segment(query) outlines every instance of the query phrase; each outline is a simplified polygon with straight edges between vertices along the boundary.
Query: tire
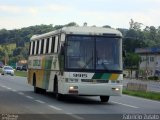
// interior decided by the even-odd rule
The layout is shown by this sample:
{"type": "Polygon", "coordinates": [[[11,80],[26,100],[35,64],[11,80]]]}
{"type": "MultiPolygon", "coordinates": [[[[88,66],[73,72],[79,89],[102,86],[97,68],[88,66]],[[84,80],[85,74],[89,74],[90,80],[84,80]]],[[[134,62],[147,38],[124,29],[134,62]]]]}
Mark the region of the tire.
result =
{"type": "Polygon", "coordinates": [[[36,74],[34,72],[33,77],[33,83],[34,89],[34,93],[39,93],[40,91],[41,90],[37,87],[36,86],[36,74]]]}
{"type": "Polygon", "coordinates": [[[54,82],[54,91],[56,99],[60,101],[63,99],[63,95],[58,93],[58,81],[57,77],[55,77],[54,82]]]}
{"type": "Polygon", "coordinates": [[[63,99],[63,95],[58,93],[56,93],[56,98],[58,101],[62,101],[63,99]]]}
{"type": "Polygon", "coordinates": [[[40,88],[39,88],[35,86],[34,87],[34,93],[40,93],[40,88]]]}
{"type": "Polygon", "coordinates": [[[111,96],[100,96],[101,103],[102,102],[108,102],[110,97],[111,96]]]}

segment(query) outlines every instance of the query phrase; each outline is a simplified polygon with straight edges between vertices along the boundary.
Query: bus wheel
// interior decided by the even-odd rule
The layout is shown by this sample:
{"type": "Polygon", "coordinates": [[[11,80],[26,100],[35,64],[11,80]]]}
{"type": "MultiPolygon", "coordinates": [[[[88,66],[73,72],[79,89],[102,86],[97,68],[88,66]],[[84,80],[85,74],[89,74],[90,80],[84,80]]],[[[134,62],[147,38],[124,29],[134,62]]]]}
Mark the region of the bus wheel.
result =
{"type": "Polygon", "coordinates": [[[102,102],[108,102],[110,97],[111,96],[100,96],[101,103],[102,102]]]}
{"type": "Polygon", "coordinates": [[[36,74],[34,72],[33,79],[33,83],[34,89],[34,93],[39,93],[40,92],[40,88],[36,87],[36,74]]]}
{"type": "Polygon", "coordinates": [[[57,77],[55,77],[54,82],[54,92],[57,100],[62,100],[63,96],[62,94],[58,93],[58,82],[57,77]]]}
{"type": "Polygon", "coordinates": [[[60,101],[63,99],[63,95],[62,94],[56,93],[56,99],[60,101]]]}
{"type": "Polygon", "coordinates": [[[34,86],[34,93],[40,93],[40,89],[39,88],[34,86]]]}

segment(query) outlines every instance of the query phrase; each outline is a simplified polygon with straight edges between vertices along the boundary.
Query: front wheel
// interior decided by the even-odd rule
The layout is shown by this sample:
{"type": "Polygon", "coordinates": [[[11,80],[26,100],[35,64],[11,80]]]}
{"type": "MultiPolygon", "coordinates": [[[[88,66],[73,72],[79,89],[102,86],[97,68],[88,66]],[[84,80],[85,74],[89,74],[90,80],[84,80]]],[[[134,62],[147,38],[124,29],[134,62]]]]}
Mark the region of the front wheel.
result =
{"type": "Polygon", "coordinates": [[[63,95],[59,93],[58,92],[58,81],[57,77],[55,77],[54,82],[54,92],[57,100],[61,101],[63,99],[63,95]]]}
{"type": "Polygon", "coordinates": [[[34,87],[34,93],[40,93],[40,88],[39,88],[35,86],[34,87]]]}
{"type": "Polygon", "coordinates": [[[56,98],[58,101],[62,101],[63,99],[63,95],[58,93],[56,93],[56,98]]]}
{"type": "Polygon", "coordinates": [[[111,96],[100,96],[101,103],[102,102],[108,102],[110,97],[111,96]]]}

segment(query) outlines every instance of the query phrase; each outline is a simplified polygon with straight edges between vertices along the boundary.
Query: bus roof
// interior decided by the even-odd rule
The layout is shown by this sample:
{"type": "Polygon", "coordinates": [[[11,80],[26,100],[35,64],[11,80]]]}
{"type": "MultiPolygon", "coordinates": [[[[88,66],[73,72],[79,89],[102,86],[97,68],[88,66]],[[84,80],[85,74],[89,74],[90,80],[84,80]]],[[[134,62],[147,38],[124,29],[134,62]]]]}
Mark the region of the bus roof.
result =
{"type": "Polygon", "coordinates": [[[38,35],[33,35],[31,38],[31,40],[35,40],[44,38],[52,36],[56,34],[62,33],[69,34],[85,35],[107,35],[107,34],[119,36],[121,37],[122,36],[121,32],[115,29],[111,28],[94,27],[82,26],[84,27],[73,26],[71,27],[64,27],[60,29],[46,33],[38,35]]]}

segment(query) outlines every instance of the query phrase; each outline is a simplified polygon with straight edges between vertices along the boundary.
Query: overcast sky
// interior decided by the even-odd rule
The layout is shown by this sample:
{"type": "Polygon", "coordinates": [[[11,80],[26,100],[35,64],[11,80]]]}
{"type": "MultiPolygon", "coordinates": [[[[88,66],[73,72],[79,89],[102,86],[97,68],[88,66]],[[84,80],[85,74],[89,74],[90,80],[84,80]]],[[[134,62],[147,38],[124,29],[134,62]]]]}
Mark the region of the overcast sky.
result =
{"type": "Polygon", "coordinates": [[[114,28],[129,28],[129,23],[131,18],[135,21],[139,22],[144,24],[144,26],[152,26],[152,25],[156,27],[160,26],[160,0],[0,0],[0,29],[4,28],[9,29],[14,29],[31,26],[34,25],[47,24],[47,25],[51,24],[56,25],[61,25],[66,24],[70,22],[75,22],[80,25],[83,25],[84,22],[87,22],[89,27],[90,26],[94,25],[98,26],[109,25],[114,28]]]}

